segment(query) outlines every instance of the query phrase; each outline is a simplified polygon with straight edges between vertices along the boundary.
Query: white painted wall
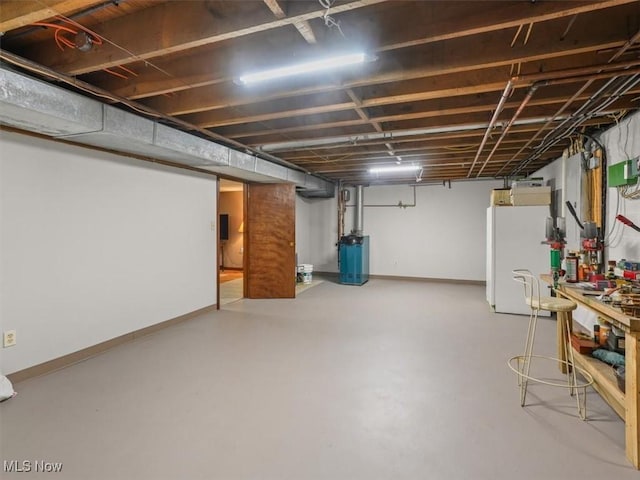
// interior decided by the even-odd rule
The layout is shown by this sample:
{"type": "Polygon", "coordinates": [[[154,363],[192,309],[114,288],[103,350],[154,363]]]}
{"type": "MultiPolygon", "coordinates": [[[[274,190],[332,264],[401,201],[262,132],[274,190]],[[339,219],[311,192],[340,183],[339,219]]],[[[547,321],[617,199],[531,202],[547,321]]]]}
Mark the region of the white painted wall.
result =
{"type": "MultiPolygon", "coordinates": [[[[619,196],[616,188],[609,188],[607,192],[607,226],[608,234],[605,240],[608,247],[605,252],[608,259],[617,260],[624,258],[628,260],[640,261],[640,233],[635,231],[615,220],[615,216],[619,213],[625,216],[638,225],[640,225],[640,200],[628,200],[619,196]]],[[[624,120],[617,126],[602,134],[599,139],[606,149],[608,166],[640,156],[640,112],[636,112],[634,115],[624,120]]]]}
{"type": "Polygon", "coordinates": [[[212,226],[216,213],[215,177],[158,165],[9,132],[0,132],[0,328],[17,330],[17,346],[0,349],[0,371],[8,374],[64,355],[138,329],[164,321],[213,304],[216,300],[216,233],[212,226]]]}
{"type": "Polygon", "coordinates": [[[314,264],[314,271],[330,272],[337,273],[337,214],[337,198],[324,199],[320,198],[303,198],[297,194],[296,199],[296,247],[298,264],[314,264]]]}
{"type": "MultiPolygon", "coordinates": [[[[486,209],[490,202],[491,189],[503,187],[501,181],[452,182],[452,190],[439,185],[416,187],[417,206],[408,208],[390,207],[364,207],[364,233],[370,236],[370,274],[381,275],[485,281],[486,223],[486,209]]],[[[316,271],[337,272],[337,199],[303,199],[298,196],[297,211],[298,258],[300,263],[312,263],[316,271]]],[[[364,205],[397,204],[401,201],[405,204],[413,204],[413,190],[407,186],[377,186],[364,188],[364,205]]],[[[345,222],[345,233],[353,228],[353,207],[348,207],[345,222]]],[[[355,199],[353,191],[350,198],[355,199]]]]}

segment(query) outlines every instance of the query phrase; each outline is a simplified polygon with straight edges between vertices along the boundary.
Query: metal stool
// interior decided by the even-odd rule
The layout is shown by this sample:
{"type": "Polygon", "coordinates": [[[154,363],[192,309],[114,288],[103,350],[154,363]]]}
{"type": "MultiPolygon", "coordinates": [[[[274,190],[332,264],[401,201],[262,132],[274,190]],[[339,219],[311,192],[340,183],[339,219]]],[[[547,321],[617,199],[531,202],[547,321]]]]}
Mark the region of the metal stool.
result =
{"type": "Polygon", "coordinates": [[[518,375],[518,384],[520,388],[520,396],[521,406],[525,406],[528,383],[530,381],[556,387],[568,388],[571,396],[576,396],[578,412],[581,419],[586,420],[586,388],[593,383],[593,376],[575,365],[573,350],[570,344],[571,326],[571,316],[563,313],[574,311],[578,306],[572,301],[567,299],[547,296],[540,296],[540,287],[538,279],[529,270],[518,269],[512,271],[514,280],[524,285],[525,301],[531,310],[525,346],[524,354],[512,357],[508,361],[508,367],[518,375]],[[557,358],[537,355],[533,355],[533,351],[538,313],[542,310],[561,313],[556,320],[562,323],[564,357],[568,360],[562,360],[557,358]],[[562,365],[566,368],[566,383],[555,382],[537,378],[530,375],[530,367],[533,358],[545,359],[555,361],[562,365]],[[584,377],[584,381],[578,382],[577,371],[584,377]]]}

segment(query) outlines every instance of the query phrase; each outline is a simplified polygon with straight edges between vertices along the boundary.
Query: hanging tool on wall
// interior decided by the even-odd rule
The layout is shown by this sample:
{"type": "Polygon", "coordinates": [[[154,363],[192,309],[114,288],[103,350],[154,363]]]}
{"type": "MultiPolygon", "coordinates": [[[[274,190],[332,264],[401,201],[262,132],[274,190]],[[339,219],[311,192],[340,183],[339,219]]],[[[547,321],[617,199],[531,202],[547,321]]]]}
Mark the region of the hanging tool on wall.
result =
{"type": "Polygon", "coordinates": [[[584,226],[579,219],[575,210],[571,202],[570,201],[566,201],[565,203],[569,211],[573,217],[577,224],[581,230],[584,230],[584,226]]]}
{"type": "Polygon", "coordinates": [[[634,230],[638,232],[640,232],[640,227],[639,227],[625,216],[618,214],[615,219],[626,225],[630,227],[634,230]]]}

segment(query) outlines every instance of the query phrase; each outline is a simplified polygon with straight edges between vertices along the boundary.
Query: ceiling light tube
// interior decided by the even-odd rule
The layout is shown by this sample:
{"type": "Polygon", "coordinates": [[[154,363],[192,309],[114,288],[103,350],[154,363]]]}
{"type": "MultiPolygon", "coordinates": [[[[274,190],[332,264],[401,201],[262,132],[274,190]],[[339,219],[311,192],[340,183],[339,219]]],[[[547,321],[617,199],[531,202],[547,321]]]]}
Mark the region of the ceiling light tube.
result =
{"type": "Polygon", "coordinates": [[[382,173],[412,172],[418,170],[421,168],[419,165],[402,165],[398,166],[376,167],[370,169],[369,172],[373,174],[382,173]]]}
{"type": "Polygon", "coordinates": [[[243,75],[239,79],[240,84],[250,84],[288,76],[297,75],[338,68],[345,66],[363,63],[368,60],[373,60],[364,53],[353,53],[355,54],[342,55],[294,65],[243,75]]]}

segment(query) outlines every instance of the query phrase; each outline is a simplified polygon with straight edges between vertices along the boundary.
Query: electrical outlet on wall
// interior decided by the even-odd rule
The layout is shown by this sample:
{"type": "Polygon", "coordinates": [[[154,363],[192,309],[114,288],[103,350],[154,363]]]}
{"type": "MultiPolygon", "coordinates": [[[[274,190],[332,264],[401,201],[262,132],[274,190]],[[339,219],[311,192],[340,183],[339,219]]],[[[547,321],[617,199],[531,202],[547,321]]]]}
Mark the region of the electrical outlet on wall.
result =
{"type": "Polygon", "coordinates": [[[16,343],[16,331],[14,330],[9,330],[4,332],[3,337],[3,347],[7,347],[14,346],[16,343]]]}

